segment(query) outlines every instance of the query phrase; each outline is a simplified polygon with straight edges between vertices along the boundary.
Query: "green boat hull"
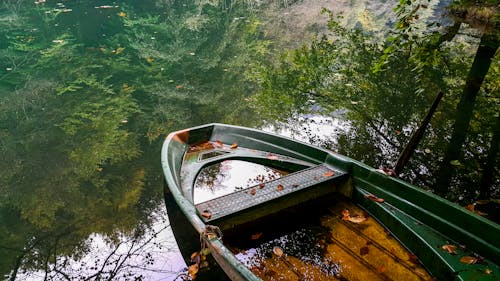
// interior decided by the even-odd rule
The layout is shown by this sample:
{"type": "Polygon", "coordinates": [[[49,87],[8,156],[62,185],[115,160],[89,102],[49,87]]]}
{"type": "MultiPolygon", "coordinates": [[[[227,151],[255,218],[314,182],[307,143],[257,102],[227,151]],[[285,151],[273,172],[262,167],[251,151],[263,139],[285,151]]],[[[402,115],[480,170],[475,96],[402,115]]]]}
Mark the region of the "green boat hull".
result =
{"type": "MultiPolygon", "coordinates": [[[[432,275],[439,280],[499,280],[500,268],[495,262],[500,261],[500,226],[453,203],[398,179],[386,175],[362,163],[344,156],[304,143],[280,136],[253,129],[221,124],[209,124],[175,132],[168,135],[163,145],[161,159],[166,183],[178,207],[196,232],[202,234],[209,223],[197,207],[193,201],[193,185],[197,175],[202,168],[214,163],[229,159],[237,159],[252,162],[273,165],[279,164],[281,168],[293,170],[323,165],[344,176],[337,178],[340,188],[336,191],[348,196],[380,222],[406,247],[415,254],[432,275]],[[206,160],[187,163],[184,157],[187,151],[194,145],[208,141],[233,145],[242,148],[214,153],[215,157],[206,160]],[[452,255],[440,248],[443,244],[467,245],[457,250],[457,255],[452,255]],[[460,260],[464,256],[478,257],[479,263],[467,264],[460,260]],[[370,200],[368,194],[384,199],[383,203],[370,200]],[[282,161],[271,161],[269,155],[280,155],[282,161]]],[[[242,264],[217,236],[206,239],[212,255],[231,280],[261,280],[242,264]]],[[[311,193],[305,189],[297,196],[286,197],[295,199],[277,199],[279,204],[268,203],[253,205],[228,217],[235,217],[230,225],[234,226],[238,224],[242,217],[248,221],[255,214],[265,215],[266,210],[271,211],[282,205],[299,204],[300,198],[312,199],[323,194],[318,193],[310,198],[306,197],[311,193]]]]}

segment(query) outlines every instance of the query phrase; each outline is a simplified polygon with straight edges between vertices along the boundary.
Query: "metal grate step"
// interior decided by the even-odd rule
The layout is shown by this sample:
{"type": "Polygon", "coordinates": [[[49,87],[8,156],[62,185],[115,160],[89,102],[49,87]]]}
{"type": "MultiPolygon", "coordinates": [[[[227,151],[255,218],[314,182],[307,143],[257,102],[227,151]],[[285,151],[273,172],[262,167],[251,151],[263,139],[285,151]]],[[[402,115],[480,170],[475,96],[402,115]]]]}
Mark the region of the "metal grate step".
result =
{"type": "Polygon", "coordinates": [[[307,188],[312,187],[324,182],[340,177],[346,173],[334,170],[323,164],[299,171],[269,182],[244,189],[230,194],[197,204],[196,207],[203,220],[207,222],[215,220],[238,212],[270,201],[307,188]]]}

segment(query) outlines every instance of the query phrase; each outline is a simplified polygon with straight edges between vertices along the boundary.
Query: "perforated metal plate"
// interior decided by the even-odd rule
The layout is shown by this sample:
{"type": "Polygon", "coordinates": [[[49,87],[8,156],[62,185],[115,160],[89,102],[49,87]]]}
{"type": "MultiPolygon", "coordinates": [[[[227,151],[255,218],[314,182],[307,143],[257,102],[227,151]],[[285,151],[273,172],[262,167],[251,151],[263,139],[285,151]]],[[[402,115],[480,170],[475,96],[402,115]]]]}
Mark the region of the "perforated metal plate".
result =
{"type": "Polygon", "coordinates": [[[195,205],[200,214],[206,214],[201,218],[206,222],[211,221],[235,213],[279,198],[300,190],[315,186],[323,182],[339,177],[346,173],[339,171],[335,171],[323,164],[299,171],[269,182],[251,187],[217,198],[195,205]]]}

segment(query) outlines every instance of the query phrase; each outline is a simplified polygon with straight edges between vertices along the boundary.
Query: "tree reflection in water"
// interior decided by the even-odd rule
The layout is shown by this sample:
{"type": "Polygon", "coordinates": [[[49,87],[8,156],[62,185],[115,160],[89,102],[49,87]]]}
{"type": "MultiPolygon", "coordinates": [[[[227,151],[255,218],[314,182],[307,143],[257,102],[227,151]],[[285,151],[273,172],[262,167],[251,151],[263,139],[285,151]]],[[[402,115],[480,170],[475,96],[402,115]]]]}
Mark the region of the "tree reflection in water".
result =
{"type": "Polygon", "coordinates": [[[31,280],[35,279],[54,280],[144,280],[173,279],[184,267],[182,258],[178,252],[169,225],[164,206],[160,205],[153,215],[153,225],[143,225],[130,234],[118,234],[113,237],[106,236],[99,234],[94,234],[84,241],[74,240],[78,230],[62,233],[56,236],[48,236],[43,239],[36,240],[36,244],[44,244],[46,251],[35,250],[35,246],[25,249],[24,259],[19,260],[18,272],[14,272],[9,279],[14,280],[31,280]],[[69,252],[78,254],[67,255],[63,252],[69,252]]]}
{"type": "Polygon", "coordinates": [[[227,160],[203,168],[196,179],[194,191],[194,202],[198,203],[210,200],[230,193],[234,191],[246,188],[280,178],[286,172],[261,165],[249,162],[237,160],[227,160]]]}

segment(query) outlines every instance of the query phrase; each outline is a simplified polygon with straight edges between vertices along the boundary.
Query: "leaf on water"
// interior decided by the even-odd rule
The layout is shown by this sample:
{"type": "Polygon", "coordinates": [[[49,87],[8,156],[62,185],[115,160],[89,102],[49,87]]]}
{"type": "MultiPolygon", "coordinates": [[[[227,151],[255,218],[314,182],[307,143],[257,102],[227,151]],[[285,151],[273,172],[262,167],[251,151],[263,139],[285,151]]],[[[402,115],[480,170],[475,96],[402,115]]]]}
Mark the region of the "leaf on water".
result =
{"type": "Polygon", "coordinates": [[[231,149],[235,149],[239,146],[238,145],[237,143],[233,143],[231,146],[231,149]]]}
{"type": "Polygon", "coordinates": [[[441,248],[446,251],[450,254],[454,255],[458,254],[456,252],[457,246],[449,244],[446,244],[441,247],[441,248]]]}
{"type": "Polygon", "coordinates": [[[210,249],[208,248],[203,248],[200,253],[202,254],[200,255],[207,256],[209,253],[210,255],[210,249]]]}
{"type": "Polygon", "coordinates": [[[475,264],[478,260],[477,258],[470,256],[464,256],[460,258],[460,262],[464,263],[465,264],[475,264]]]}
{"type": "Polygon", "coordinates": [[[283,254],[283,250],[282,248],[278,246],[274,246],[273,248],[273,252],[276,256],[281,257],[283,254]]]}
{"type": "Polygon", "coordinates": [[[416,264],[420,263],[419,262],[419,260],[417,256],[413,254],[409,254],[409,258],[408,260],[413,263],[416,264]]]}
{"type": "Polygon", "coordinates": [[[327,171],[323,173],[323,177],[330,177],[334,176],[335,172],[334,174],[334,171],[330,170],[328,171],[327,171]]]}
{"type": "Polygon", "coordinates": [[[383,198],[380,198],[372,194],[367,194],[369,195],[365,195],[365,198],[369,199],[375,202],[382,203],[385,201],[383,198]]]}
{"type": "Polygon", "coordinates": [[[466,209],[481,216],[486,216],[489,214],[475,209],[475,204],[470,204],[464,207],[466,208],[466,209]]]}
{"type": "Polygon", "coordinates": [[[195,279],[197,274],[199,270],[199,268],[198,264],[194,264],[188,267],[188,273],[189,277],[193,280],[195,279]]]}
{"type": "Polygon", "coordinates": [[[254,188],[252,188],[249,193],[251,195],[255,195],[256,193],[256,189],[254,188]]]}
{"type": "Polygon", "coordinates": [[[190,257],[190,261],[194,263],[199,263],[200,259],[200,257],[199,252],[193,252],[190,257]]]}
{"type": "Polygon", "coordinates": [[[261,237],[263,233],[261,232],[257,233],[251,235],[251,240],[257,240],[261,237]]]}
{"type": "Polygon", "coordinates": [[[365,255],[369,253],[369,248],[366,246],[364,246],[360,248],[360,254],[361,256],[365,255]]]}
{"type": "Polygon", "coordinates": [[[283,185],[279,184],[278,183],[277,190],[278,191],[282,191],[284,189],[283,185]]]}
{"type": "Polygon", "coordinates": [[[355,217],[350,217],[349,216],[348,221],[358,224],[363,222],[367,220],[367,218],[363,216],[353,216],[355,217]]]}
{"type": "Polygon", "coordinates": [[[350,213],[348,209],[344,209],[342,212],[342,220],[346,221],[349,220],[350,217],[350,213]]]}
{"type": "Polygon", "coordinates": [[[211,213],[209,210],[206,210],[202,212],[201,215],[203,217],[207,219],[210,219],[212,214],[211,213]]]}

